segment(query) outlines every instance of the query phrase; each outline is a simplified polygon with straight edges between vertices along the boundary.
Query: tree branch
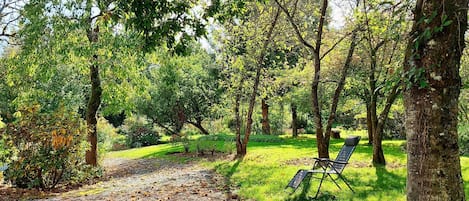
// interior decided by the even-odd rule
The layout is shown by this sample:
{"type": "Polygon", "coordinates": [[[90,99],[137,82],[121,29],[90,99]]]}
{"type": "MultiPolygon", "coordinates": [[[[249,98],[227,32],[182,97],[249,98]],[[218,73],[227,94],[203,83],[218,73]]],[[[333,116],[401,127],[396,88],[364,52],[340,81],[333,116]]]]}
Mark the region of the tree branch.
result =
{"type": "Polygon", "coordinates": [[[279,7],[286,15],[288,20],[292,26],[299,41],[307,47],[311,49],[313,52],[317,52],[317,49],[311,44],[306,41],[302,35],[297,24],[295,23],[293,18],[289,11],[282,5],[280,3],[278,0],[275,0],[276,3],[279,7]]]}
{"type": "Polygon", "coordinates": [[[335,42],[333,46],[324,53],[320,58],[320,60],[321,60],[334,49],[335,49],[335,47],[339,44],[347,37],[351,34],[352,34],[360,29],[359,27],[357,28],[352,31],[347,33],[343,36],[337,41],[335,42]]]}

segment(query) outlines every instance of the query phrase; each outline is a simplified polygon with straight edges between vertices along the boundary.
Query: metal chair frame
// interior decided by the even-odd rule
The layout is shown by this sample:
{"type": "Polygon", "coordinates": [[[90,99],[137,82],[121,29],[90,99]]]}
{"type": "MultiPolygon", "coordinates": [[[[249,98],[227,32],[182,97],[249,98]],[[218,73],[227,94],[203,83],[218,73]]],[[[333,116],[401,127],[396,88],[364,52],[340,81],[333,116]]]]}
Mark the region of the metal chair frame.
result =
{"type": "Polygon", "coordinates": [[[352,136],[347,138],[344,144],[338,154],[335,160],[332,160],[328,158],[314,158],[315,160],[312,170],[303,170],[305,169],[298,170],[294,177],[290,180],[289,184],[284,189],[290,187],[294,189],[293,194],[299,186],[310,173],[312,175],[317,173],[322,174],[318,188],[314,198],[317,198],[318,195],[323,182],[327,175],[339,189],[342,189],[336,180],[340,178],[353,193],[355,192],[350,185],[347,180],[342,174],[343,171],[348,162],[360,139],[360,136],[352,136]],[[336,174],[337,178],[333,178],[332,174],[336,174]]]}

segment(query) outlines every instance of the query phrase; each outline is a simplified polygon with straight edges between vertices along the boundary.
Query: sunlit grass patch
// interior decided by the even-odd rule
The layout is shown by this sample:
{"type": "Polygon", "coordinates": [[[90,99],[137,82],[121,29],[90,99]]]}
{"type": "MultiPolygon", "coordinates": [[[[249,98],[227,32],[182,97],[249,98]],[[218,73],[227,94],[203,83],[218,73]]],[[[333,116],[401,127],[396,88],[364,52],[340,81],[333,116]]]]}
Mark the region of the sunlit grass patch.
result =
{"type": "MultiPolygon", "coordinates": [[[[201,160],[202,164],[225,176],[228,182],[242,198],[261,201],[302,200],[307,196],[314,196],[319,183],[319,179],[312,179],[308,189],[303,185],[293,194],[289,196],[289,191],[285,191],[285,187],[289,181],[299,169],[310,169],[313,163],[313,157],[317,156],[316,142],[313,135],[302,135],[295,139],[287,135],[275,136],[259,136],[255,138],[259,140],[249,142],[248,153],[242,160],[220,159],[213,161],[201,160]]],[[[376,168],[372,166],[372,146],[368,145],[368,141],[362,138],[343,173],[356,193],[352,193],[345,184],[339,181],[342,190],[338,189],[330,179],[326,179],[322,186],[319,200],[328,200],[332,199],[343,200],[390,200],[397,201],[406,199],[405,193],[406,173],[406,154],[404,149],[405,141],[401,140],[383,140],[383,147],[387,163],[385,167],[376,168]]],[[[165,154],[184,150],[182,145],[165,144],[156,146],[109,153],[110,157],[140,158],[151,157],[169,157],[165,154]]],[[[195,141],[201,139],[215,142],[218,150],[234,136],[225,134],[220,136],[199,136],[191,140],[195,141]]],[[[330,148],[330,157],[335,158],[345,139],[331,139],[330,148]]],[[[462,173],[465,181],[469,181],[469,157],[461,157],[462,173]]],[[[469,197],[469,183],[465,182],[465,195],[469,197]]],[[[340,135],[344,138],[349,135],[358,134],[346,132],[340,135]]],[[[192,151],[195,145],[190,145],[192,151]]]]}

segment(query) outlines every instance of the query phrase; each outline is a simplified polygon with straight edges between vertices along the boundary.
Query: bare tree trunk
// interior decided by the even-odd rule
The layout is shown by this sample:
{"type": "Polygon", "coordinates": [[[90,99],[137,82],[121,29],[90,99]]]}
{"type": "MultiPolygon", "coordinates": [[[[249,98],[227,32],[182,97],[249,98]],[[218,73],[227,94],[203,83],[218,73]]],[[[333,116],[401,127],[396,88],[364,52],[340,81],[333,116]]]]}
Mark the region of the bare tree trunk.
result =
{"type": "Polygon", "coordinates": [[[404,95],[404,100],[406,119],[405,123],[407,136],[407,200],[421,200],[430,201],[443,200],[464,201],[465,197],[459,156],[457,127],[458,123],[458,98],[460,93],[461,81],[459,74],[461,56],[465,45],[464,35],[467,28],[468,0],[430,0],[424,1],[418,0],[414,12],[414,22],[407,47],[404,67],[407,83],[404,95]]]}
{"type": "Polygon", "coordinates": [[[269,118],[269,105],[267,103],[265,98],[263,98],[261,103],[262,111],[262,128],[263,134],[265,134],[270,135],[271,133],[269,118]]]}
{"type": "Polygon", "coordinates": [[[298,137],[298,131],[297,120],[298,122],[297,117],[297,108],[295,104],[293,103],[291,103],[292,123],[291,121],[292,133],[292,137],[294,138],[298,137]]]}
{"type": "MultiPolygon", "coordinates": [[[[90,72],[91,89],[91,93],[88,102],[86,114],[86,119],[88,130],[88,136],[87,138],[90,144],[90,149],[86,151],[86,163],[93,166],[97,166],[97,114],[101,101],[102,90],[101,85],[99,72],[98,61],[98,55],[93,55],[91,62],[92,63],[89,68],[90,72]]],[[[90,43],[97,43],[98,41],[99,28],[97,27],[95,28],[90,28],[88,31],[88,39],[90,43]]],[[[91,19],[89,26],[91,27],[91,19]]]]}

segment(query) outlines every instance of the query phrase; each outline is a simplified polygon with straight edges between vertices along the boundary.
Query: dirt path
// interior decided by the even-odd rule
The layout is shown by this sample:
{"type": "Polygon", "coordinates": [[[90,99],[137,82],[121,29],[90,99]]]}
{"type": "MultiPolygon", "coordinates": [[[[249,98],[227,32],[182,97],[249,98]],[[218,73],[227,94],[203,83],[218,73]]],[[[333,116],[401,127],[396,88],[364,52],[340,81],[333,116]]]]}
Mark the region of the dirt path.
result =
{"type": "Polygon", "coordinates": [[[159,159],[141,159],[137,160],[115,159],[105,160],[106,176],[110,179],[91,185],[84,186],[76,190],[54,195],[54,196],[44,200],[114,200],[118,201],[139,200],[195,200],[199,201],[208,200],[226,200],[239,199],[235,196],[229,194],[229,188],[225,183],[225,179],[211,170],[200,166],[195,162],[184,164],[175,163],[170,161],[159,159]]]}

